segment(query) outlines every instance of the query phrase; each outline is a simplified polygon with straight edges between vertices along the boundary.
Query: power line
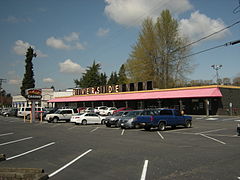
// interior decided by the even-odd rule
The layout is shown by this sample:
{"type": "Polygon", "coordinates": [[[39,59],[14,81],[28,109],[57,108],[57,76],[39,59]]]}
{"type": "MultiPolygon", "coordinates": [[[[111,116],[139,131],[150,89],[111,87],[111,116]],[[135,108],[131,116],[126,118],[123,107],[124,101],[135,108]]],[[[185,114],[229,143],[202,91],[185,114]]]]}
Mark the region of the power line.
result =
{"type": "Polygon", "coordinates": [[[236,13],[240,12],[240,0],[239,0],[239,4],[233,11],[234,14],[238,14],[236,13]]]}
{"type": "Polygon", "coordinates": [[[239,22],[240,24],[240,20],[222,29],[208,35],[199,39],[188,44],[182,47],[180,47],[172,51],[171,53],[173,53],[180,50],[192,45],[208,38],[221,32],[234,26],[238,24],[239,22]]]}
{"type": "Polygon", "coordinates": [[[240,40],[235,40],[237,41],[231,41],[224,44],[215,46],[201,51],[194,53],[180,58],[185,58],[199,54],[209,51],[215,49],[226,46],[233,45],[240,43],[240,40]]]}

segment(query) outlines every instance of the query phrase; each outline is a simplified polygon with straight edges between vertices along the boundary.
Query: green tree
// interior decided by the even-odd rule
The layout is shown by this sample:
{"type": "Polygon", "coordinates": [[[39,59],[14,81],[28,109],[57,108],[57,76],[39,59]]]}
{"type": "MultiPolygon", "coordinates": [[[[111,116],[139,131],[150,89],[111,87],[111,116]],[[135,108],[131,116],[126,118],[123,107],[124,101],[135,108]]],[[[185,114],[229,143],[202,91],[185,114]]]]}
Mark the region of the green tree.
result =
{"type": "Polygon", "coordinates": [[[128,83],[128,79],[126,73],[125,67],[123,63],[119,70],[118,75],[118,83],[121,84],[127,84],[128,83]]]}
{"type": "Polygon", "coordinates": [[[100,76],[100,86],[105,86],[107,83],[107,77],[106,73],[101,73],[100,76]]]}
{"type": "Polygon", "coordinates": [[[35,86],[34,74],[33,69],[33,65],[32,61],[33,57],[36,57],[37,55],[38,54],[34,53],[34,49],[31,47],[30,46],[27,50],[25,62],[26,63],[25,68],[25,73],[22,81],[22,85],[20,89],[21,89],[21,95],[25,97],[26,97],[26,89],[34,88],[35,86]]]}
{"type": "Polygon", "coordinates": [[[110,85],[114,85],[118,84],[118,76],[116,72],[117,71],[113,72],[112,72],[109,79],[107,84],[110,85]]]}
{"type": "Polygon", "coordinates": [[[147,18],[143,23],[142,25],[142,29],[139,35],[137,42],[133,48],[132,53],[131,51],[130,56],[125,65],[126,70],[126,74],[130,77],[131,81],[134,82],[152,80],[155,78],[154,75],[154,65],[155,57],[157,57],[156,44],[156,35],[153,21],[151,18],[147,18]]]}
{"type": "Polygon", "coordinates": [[[75,79],[74,82],[77,88],[78,87],[82,88],[93,87],[99,86],[101,85],[100,74],[99,72],[101,68],[99,64],[94,61],[91,67],[87,67],[87,69],[85,73],[84,72],[82,78],[80,78],[80,80],[75,79]]]}
{"type": "Polygon", "coordinates": [[[190,62],[190,59],[185,57],[190,53],[190,47],[185,45],[188,43],[186,38],[180,36],[178,29],[178,22],[173,18],[168,10],[164,10],[161,14],[157,19],[155,24],[152,19],[148,18],[143,22],[141,31],[137,42],[132,51],[128,60],[126,64],[126,69],[128,74],[133,82],[140,81],[153,80],[156,87],[163,88],[167,88],[172,87],[179,86],[178,82],[183,82],[186,78],[186,74],[190,73],[193,67],[190,62]]]}

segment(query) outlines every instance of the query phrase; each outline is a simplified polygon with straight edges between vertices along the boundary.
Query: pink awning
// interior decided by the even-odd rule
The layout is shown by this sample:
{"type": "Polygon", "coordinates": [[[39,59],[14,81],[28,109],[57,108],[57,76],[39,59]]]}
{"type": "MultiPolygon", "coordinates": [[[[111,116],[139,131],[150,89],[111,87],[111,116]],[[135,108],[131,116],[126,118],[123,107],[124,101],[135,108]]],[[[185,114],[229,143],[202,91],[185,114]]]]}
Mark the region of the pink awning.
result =
{"type": "Polygon", "coordinates": [[[206,97],[204,98],[213,97],[222,97],[222,95],[219,89],[220,88],[215,87],[213,88],[200,88],[180,89],[164,90],[160,90],[156,91],[156,90],[151,91],[139,92],[128,92],[115,94],[111,94],[85,95],[57,98],[47,101],[50,102],[71,102],[92,101],[111,101],[132,100],[136,100],[157,99],[165,99],[186,98],[201,98],[206,97]]]}

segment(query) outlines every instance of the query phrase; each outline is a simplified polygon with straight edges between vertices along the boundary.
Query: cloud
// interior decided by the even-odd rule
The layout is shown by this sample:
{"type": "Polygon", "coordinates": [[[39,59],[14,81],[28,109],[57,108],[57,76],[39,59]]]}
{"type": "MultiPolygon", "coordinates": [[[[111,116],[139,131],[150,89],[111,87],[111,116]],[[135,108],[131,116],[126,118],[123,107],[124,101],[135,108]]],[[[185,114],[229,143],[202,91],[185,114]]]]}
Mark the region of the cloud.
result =
{"type": "Polygon", "coordinates": [[[37,57],[47,57],[47,55],[43,53],[39,50],[35,48],[35,46],[21,40],[17,40],[15,43],[14,47],[13,48],[14,52],[19,55],[26,55],[27,50],[30,46],[34,49],[37,54],[37,57]]]}
{"type": "Polygon", "coordinates": [[[67,36],[63,37],[64,38],[59,38],[51,37],[46,40],[46,45],[53,48],[57,49],[68,50],[72,50],[76,49],[78,50],[82,50],[86,49],[84,44],[80,43],[79,38],[79,33],[73,32],[67,36]]]}
{"type": "Polygon", "coordinates": [[[4,22],[13,23],[25,23],[32,22],[31,18],[18,18],[14,16],[8,16],[7,18],[3,19],[4,22]]]}
{"type": "Polygon", "coordinates": [[[8,84],[13,85],[20,85],[21,83],[20,77],[17,75],[16,71],[9,71],[7,72],[8,80],[9,78],[8,84]]]}
{"type": "MultiPolygon", "coordinates": [[[[179,25],[180,33],[187,37],[188,37],[192,40],[195,40],[203,37],[220,30],[226,27],[224,23],[221,19],[212,19],[203,14],[202,14],[197,11],[196,11],[192,13],[189,19],[181,19],[179,25]]],[[[208,40],[217,39],[223,38],[227,34],[231,32],[227,30],[210,37],[208,40]]]]}
{"type": "Polygon", "coordinates": [[[161,11],[165,9],[169,9],[174,15],[177,15],[193,8],[189,1],[190,0],[136,0],[105,0],[106,6],[104,11],[107,16],[112,19],[117,23],[124,25],[131,26],[135,26],[141,24],[142,20],[146,18],[147,17],[151,17],[155,18],[159,16],[161,11]]]}
{"type": "Polygon", "coordinates": [[[72,42],[70,41],[75,41],[79,40],[79,33],[73,32],[68,36],[66,36],[63,38],[67,41],[72,42]]]}
{"type": "Polygon", "coordinates": [[[44,77],[43,82],[48,83],[53,83],[55,81],[51,78],[45,78],[44,77]]]}
{"type": "Polygon", "coordinates": [[[107,29],[99,28],[97,34],[97,36],[101,37],[106,36],[109,32],[111,30],[107,29]]]}
{"type": "Polygon", "coordinates": [[[51,37],[46,40],[46,44],[51,47],[57,49],[68,49],[71,47],[67,45],[66,45],[63,40],[55,38],[56,37],[51,37]]]}
{"type": "Polygon", "coordinates": [[[8,83],[11,85],[20,85],[21,84],[21,80],[19,79],[10,79],[8,83]]]}
{"type": "Polygon", "coordinates": [[[85,69],[83,68],[78,64],[74,62],[70,59],[65,60],[64,62],[60,63],[59,62],[60,72],[70,74],[80,74],[85,72],[85,69]]]}

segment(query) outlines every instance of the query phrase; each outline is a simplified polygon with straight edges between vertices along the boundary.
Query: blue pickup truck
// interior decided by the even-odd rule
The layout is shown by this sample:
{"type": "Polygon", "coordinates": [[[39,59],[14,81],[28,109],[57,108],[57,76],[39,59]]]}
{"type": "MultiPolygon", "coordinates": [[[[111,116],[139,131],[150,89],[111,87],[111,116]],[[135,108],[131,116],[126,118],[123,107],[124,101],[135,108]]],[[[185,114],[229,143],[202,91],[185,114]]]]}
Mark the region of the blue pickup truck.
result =
{"type": "Polygon", "coordinates": [[[190,128],[192,125],[192,117],[190,116],[185,116],[180,113],[181,112],[175,109],[159,109],[157,115],[153,115],[137,116],[132,123],[135,127],[138,126],[142,127],[146,130],[150,130],[152,128],[158,128],[158,130],[163,131],[166,129],[166,126],[170,126],[173,128],[174,128],[179,125],[182,125],[188,128],[190,128]]]}

